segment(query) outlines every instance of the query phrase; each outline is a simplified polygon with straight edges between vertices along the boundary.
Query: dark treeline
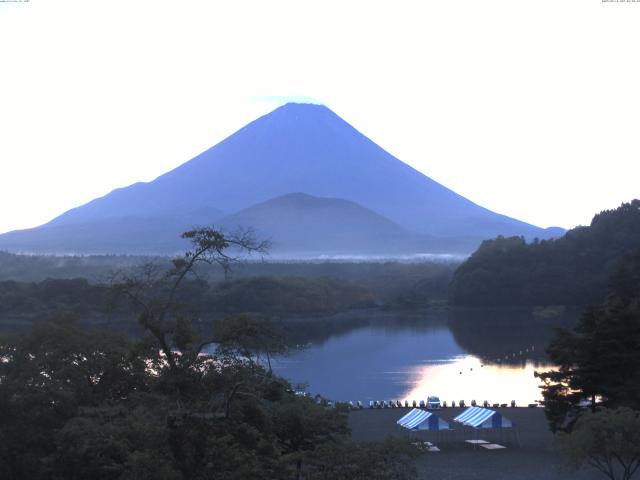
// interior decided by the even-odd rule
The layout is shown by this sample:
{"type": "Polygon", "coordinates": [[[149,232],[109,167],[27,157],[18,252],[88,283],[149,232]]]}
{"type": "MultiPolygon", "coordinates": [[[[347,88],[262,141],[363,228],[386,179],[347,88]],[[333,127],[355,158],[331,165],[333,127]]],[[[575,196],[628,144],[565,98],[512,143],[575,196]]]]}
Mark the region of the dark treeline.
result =
{"type": "Polygon", "coordinates": [[[104,315],[113,296],[107,286],[90,284],[86,279],[77,278],[75,279],[49,279],[36,283],[9,281],[0,281],[0,318],[18,318],[41,319],[57,311],[71,311],[88,319],[96,315],[104,315]]]}
{"type": "Polygon", "coordinates": [[[374,307],[376,298],[370,290],[364,288],[338,282],[328,278],[280,277],[253,277],[234,281],[219,283],[211,292],[211,307],[217,312],[232,313],[241,311],[271,314],[305,314],[332,313],[348,309],[374,307]]]}
{"type": "MultiPolygon", "coordinates": [[[[237,264],[226,280],[221,271],[205,265],[198,279],[187,279],[178,293],[178,300],[189,306],[192,314],[202,322],[207,323],[227,314],[247,312],[274,317],[330,315],[355,309],[378,307],[397,309],[421,308],[445,302],[448,283],[454,268],[453,264],[430,263],[406,264],[392,263],[352,264],[320,263],[316,264],[273,264],[267,263],[237,264]]],[[[100,256],[102,283],[85,278],[48,278],[36,281],[0,280],[0,329],[7,330],[27,325],[36,320],[46,319],[52,312],[73,313],[85,324],[104,325],[129,329],[130,322],[120,301],[113,295],[108,278],[114,278],[115,273],[106,274],[109,263],[100,256]]],[[[54,261],[54,257],[22,257],[5,254],[4,258],[35,269],[41,260],[44,264],[54,261]]],[[[62,276],[84,270],[76,264],[81,258],[72,257],[66,260],[59,259],[63,266],[69,261],[76,266],[68,271],[65,266],[53,271],[62,276]]],[[[113,267],[120,267],[120,274],[134,274],[138,268],[127,264],[129,258],[114,261],[113,267]]],[[[160,270],[169,271],[169,262],[165,259],[154,259],[160,270]]],[[[97,259],[86,258],[91,266],[85,273],[98,272],[92,262],[97,259]]],[[[38,278],[34,272],[26,277],[38,278]]]]}
{"type": "Polygon", "coordinates": [[[466,306],[535,305],[583,305],[600,301],[606,294],[609,276],[624,256],[633,252],[640,244],[640,200],[636,199],[614,210],[604,211],[594,216],[590,226],[572,229],[559,239],[526,242],[522,237],[499,238],[483,242],[478,250],[456,270],[450,285],[449,299],[452,304],[466,306]]]}
{"type": "MultiPolygon", "coordinates": [[[[211,284],[203,280],[188,280],[184,282],[176,300],[187,306],[190,313],[201,322],[208,323],[230,313],[252,313],[279,317],[313,315],[326,315],[353,309],[376,307],[376,297],[367,289],[337,282],[327,278],[277,277],[255,277],[211,284]]],[[[79,318],[87,325],[109,324],[114,327],[126,327],[126,322],[131,323],[121,299],[115,295],[110,285],[89,283],[86,279],[49,279],[36,283],[8,281],[0,282],[0,325],[4,330],[48,318],[52,312],[68,312],[79,318]]]]}
{"type": "Polygon", "coordinates": [[[449,282],[459,263],[455,262],[408,262],[389,261],[385,262],[362,262],[358,263],[334,262],[306,262],[275,263],[267,262],[243,263],[234,268],[233,278],[243,278],[255,276],[290,276],[312,278],[322,277],[368,289],[374,294],[377,301],[401,307],[425,306],[433,302],[446,302],[449,282]]]}
{"type": "Polygon", "coordinates": [[[39,282],[48,278],[86,278],[93,283],[101,283],[106,281],[112,276],[114,271],[126,270],[151,261],[164,261],[168,263],[168,259],[163,259],[159,257],[151,257],[115,255],[65,256],[41,255],[20,255],[0,250],[0,281],[11,280],[26,282],[39,282]]]}
{"type": "MultiPolygon", "coordinates": [[[[406,263],[397,261],[348,263],[328,261],[304,262],[300,261],[284,262],[258,261],[253,260],[236,264],[227,276],[221,269],[203,267],[200,273],[202,277],[213,284],[228,280],[244,280],[256,277],[303,277],[309,279],[330,279],[341,284],[346,284],[368,289],[375,295],[376,301],[395,304],[402,307],[423,306],[433,301],[440,302],[446,300],[448,285],[458,262],[412,262],[406,263]]],[[[61,279],[85,278],[91,283],[106,283],[117,273],[128,272],[145,263],[151,263],[170,268],[170,259],[163,257],[107,256],[29,256],[0,252],[0,281],[39,282],[50,278],[61,279]]]]}

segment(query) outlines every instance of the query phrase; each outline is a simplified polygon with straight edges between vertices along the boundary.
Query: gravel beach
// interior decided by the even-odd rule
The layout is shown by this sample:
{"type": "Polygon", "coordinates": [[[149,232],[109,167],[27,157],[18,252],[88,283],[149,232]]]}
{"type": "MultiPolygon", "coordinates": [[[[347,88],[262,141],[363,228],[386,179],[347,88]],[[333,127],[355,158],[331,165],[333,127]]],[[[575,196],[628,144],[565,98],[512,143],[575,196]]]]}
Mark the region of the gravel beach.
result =
{"type": "Polygon", "coordinates": [[[552,434],[549,430],[543,410],[539,408],[499,408],[495,409],[515,423],[517,432],[506,432],[461,430],[453,420],[463,409],[459,408],[448,408],[435,412],[454,427],[454,432],[431,433],[423,432],[416,433],[404,431],[395,422],[410,409],[403,408],[388,409],[366,409],[350,412],[349,419],[353,439],[357,441],[382,440],[389,436],[406,438],[410,435],[420,440],[432,442],[440,448],[440,452],[424,452],[419,455],[417,463],[420,479],[445,480],[472,479],[476,480],[537,479],[559,480],[564,479],[590,480],[604,478],[599,472],[588,468],[575,473],[564,469],[562,458],[554,451],[552,434]],[[482,439],[508,447],[500,450],[488,450],[466,443],[464,439],[482,439]]]}

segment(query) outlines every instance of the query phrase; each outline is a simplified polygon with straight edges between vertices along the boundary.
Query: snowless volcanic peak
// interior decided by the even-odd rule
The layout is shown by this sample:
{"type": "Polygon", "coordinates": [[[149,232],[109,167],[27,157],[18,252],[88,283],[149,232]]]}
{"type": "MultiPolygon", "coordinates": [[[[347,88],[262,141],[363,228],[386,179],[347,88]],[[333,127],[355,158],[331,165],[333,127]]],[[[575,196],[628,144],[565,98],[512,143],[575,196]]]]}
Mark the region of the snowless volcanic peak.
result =
{"type": "MultiPolygon", "coordinates": [[[[492,212],[468,200],[407,165],[377,145],[325,106],[313,104],[288,103],[255,120],[224,140],[186,163],[148,183],[138,183],[119,189],[63,214],[42,227],[21,232],[21,238],[28,238],[32,247],[46,241],[36,239],[48,228],[56,227],[58,243],[74,226],[110,222],[100,242],[109,244],[109,236],[127,235],[117,229],[118,219],[127,219],[128,224],[137,218],[154,219],[155,228],[161,228],[164,218],[172,218],[171,225],[183,224],[186,217],[193,223],[207,223],[271,199],[296,192],[322,198],[333,198],[354,202],[410,232],[445,237],[491,238],[501,234],[545,238],[551,235],[544,229],[492,212]]],[[[0,248],[7,244],[0,235],[0,248]]]]}

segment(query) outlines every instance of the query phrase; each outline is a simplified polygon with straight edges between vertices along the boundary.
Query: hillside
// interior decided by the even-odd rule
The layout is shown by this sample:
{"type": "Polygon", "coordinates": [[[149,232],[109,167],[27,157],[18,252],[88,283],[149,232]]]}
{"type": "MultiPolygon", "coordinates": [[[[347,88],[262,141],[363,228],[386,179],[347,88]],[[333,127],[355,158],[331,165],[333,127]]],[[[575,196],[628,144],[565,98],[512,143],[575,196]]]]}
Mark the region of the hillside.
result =
{"type": "Polygon", "coordinates": [[[253,227],[257,235],[271,239],[275,250],[302,251],[330,251],[343,250],[352,251],[360,247],[367,251],[390,241],[401,239],[410,235],[405,229],[385,218],[353,202],[339,199],[320,198],[301,193],[295,193],[275,198],[243,210],[222,220],[223,224],[231,229],[238,226],[253,227]]]}
{"type": "Polygon", "coordinates": [[[215,223],[222,217],[293,192],[354,202],[411,232],[442,237],[465,237],[474,239],[469,252],[483,239],[501,234],[546,238],[557,234],[556,230],[546,230],[487,210],[439,184],[391,155],[324,106],[305,104],[287,104],[249,124],[218,144],[177,168],[148,183],[139,183],[115,190],[105,196],[68,211],[42,227],[0,235],[0,247],[11,251],[85,253],[156,253],[179,250],[181,246],[172,241],[185,226],[215,223]]]}
{"type": "Polygon", "coordinates": [[[295,193],[275,198],[243,210],[220,221],[230,231],[240,227],[252,227],[258,237],[271,239],[273,253],[287,252],[291,254],[334,254],[343,253],[378,254],[444,251],[449,252],[465,252],[472,246],[472,240],[455,238],[451,238],[444,242],[439,239],[424,235],[415,234],[382,216],[353,202],[341,199],[315,197],[302,193],[295,193]]]}
{"type": "Polygon", "coordinates": [[[483,242],[479,249],[457,269],[450,285],[450,300],[452,304],[464,306],[507,305],[581,305],[601,302],[606,294],[609,276],[626,255],[633,254],[640,245],[640,200],[636,199],[614,210],[604,211],[595,215],[589,227],[578,227],[569,231],[561,238],[528,243],[521,237],[499,238],[483,242]]]}

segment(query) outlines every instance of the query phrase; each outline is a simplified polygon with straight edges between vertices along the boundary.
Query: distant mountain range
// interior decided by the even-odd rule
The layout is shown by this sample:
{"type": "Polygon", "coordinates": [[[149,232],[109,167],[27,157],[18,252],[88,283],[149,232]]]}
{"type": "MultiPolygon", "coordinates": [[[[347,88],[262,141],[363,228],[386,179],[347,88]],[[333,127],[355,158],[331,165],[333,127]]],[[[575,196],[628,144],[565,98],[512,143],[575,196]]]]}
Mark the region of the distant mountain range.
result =
{"type": "Polygon", "coordinates": [[[172,253],[184,247],[178,235],[191,226],[212,224],[230,229],[238,226],[254,228],[258,234],[271,238],[276,252],[309,253],[375,253],[382,254],[443,252],[460,253],[473,251],[482,239],[503,235],[548,238],[562,235],[565,231],[559,228],[543,229],[485,209],[432,180],[389,154],[324,106],[308,104],[287,104],[256,120],[190,161],[148,183],[136,183],[66,212],[43,226],[0,235],[0,250],[40,253],[172,253]]]}

